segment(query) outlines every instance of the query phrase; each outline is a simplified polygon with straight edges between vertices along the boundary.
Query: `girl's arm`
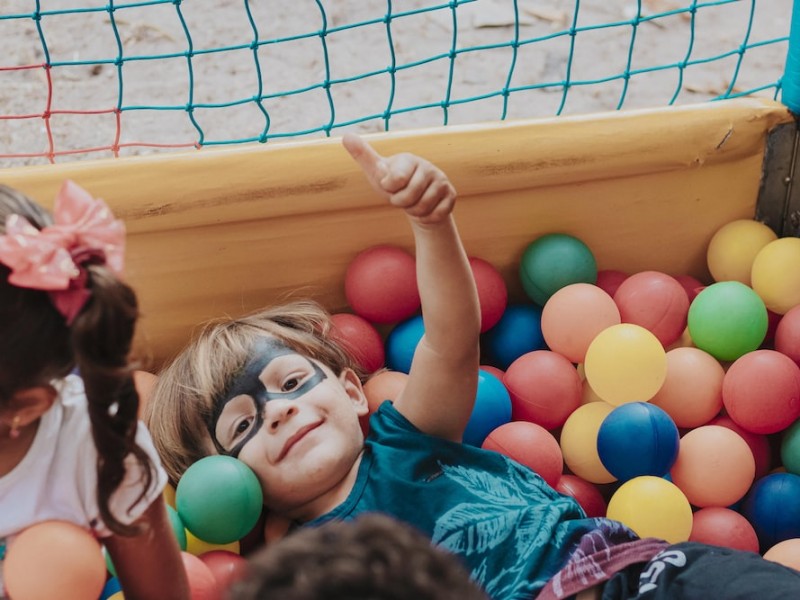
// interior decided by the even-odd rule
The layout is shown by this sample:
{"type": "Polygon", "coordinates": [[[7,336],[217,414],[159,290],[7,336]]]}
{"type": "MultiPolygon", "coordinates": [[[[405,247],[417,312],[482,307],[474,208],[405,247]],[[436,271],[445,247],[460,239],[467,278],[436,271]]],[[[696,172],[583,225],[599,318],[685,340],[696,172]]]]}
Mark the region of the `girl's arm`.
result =
{"type": "Polygon", "coordinates": [[[102,539],[112,560],[123,590],[126,600],[151,600],[155,598],[166,598],[178,600],[189,600],[190,596],[186,573],[180,553],[180,549],[169,519],[163,497],[158,496],[137,522],[142,531],[138,535],[130,537],[115,535],[102,539]]]}
{"type": "Polygon", "coordinates": [[[426,160],[411,154],[400,154],[383,158],[358,136],[346,135],[343,140],[344,145],[361,167],[373,187],[394,206],[402,208],[407,214],[415,239],[417,277],[422,304],[425,334],[416,349],[406,386],[394,403],[395,407],[422,431],[449,439],[460,441],[473,407],[478,381],[480,314],[476,285],[452,213],[457,194],[444,173],[426,160]]]}

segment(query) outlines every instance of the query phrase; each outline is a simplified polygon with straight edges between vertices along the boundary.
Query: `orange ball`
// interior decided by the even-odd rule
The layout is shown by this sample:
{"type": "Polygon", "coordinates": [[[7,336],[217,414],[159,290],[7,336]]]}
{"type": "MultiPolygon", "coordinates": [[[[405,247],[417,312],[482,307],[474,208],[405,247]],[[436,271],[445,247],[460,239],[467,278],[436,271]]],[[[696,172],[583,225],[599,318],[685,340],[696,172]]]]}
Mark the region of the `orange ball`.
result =
{"type": "Polygon", "coordinates": [[[718,415],[723,405],[722,388],[725,372],[720,362],[711,355],[700,349],[692,347],[678,347],[667,352],[667,373],[663,384],[650,402],[667,412],[679,428],[694,428],[705,424],[718,415]]]}
{"type": "Polygon", "coordinates": [[[186,572],[189,585],[191,600],[220,600],[222,597],[222,590],[210,567],[202,561],[199,557],[187,552],[181,552],[184,568],[186,572]]]}
{"type": "Polygon", "coordinates": [[[800,538],[791,538],[780,542],[774,545],[764,553],[763,558],[783,565],[792,569],[800,571],[800,538]]]}
{"type": "Polygon", "coordinates": [[[9,596],[15,600],[38,600],[46,598],[58,598],[62,600],[81,600],[99,598],[104,586],[106,577],[106,565],[100,544],[88,531],[70,522],[53,520],[40,522],[22,531],[9,545],[3,567],[6,588],[9,596]]]}
{"type": "Polygon", "coordinates": [[[705,507],[693,513],[693,523],[689,541],[692,541],[752,552],[759,552],[759,541],[755,530],[748,520],[736,511],[723,507],[705,507]]]}
{"type": "Polygon", "coordinates": [[[361,418],[360,422],[363,434],[366,436],[369,430],[369,417],[375,412],[384,401],[388,400],[393,402],[405,386],[408,376],[407,374],[399,371],[384,370],[379,372],[368,379],[364,385],[363,390],[366,397],[369,411],[368,414],[361,418]]]}
{"type": "Polygon", "coordinates": [[[677,458],[670,472],[674,484],[684,493],[691,504],[698,507],[707,507],[711,506],[726,507],[740,500],[748,490],[755,478],[755,460],[748,444],[734,431],[725,427],[713,425],[705,425],[689,431],[681,439],[677,458]]]}
{"type": "Polygon", "coordinates": [[[534,423],[522,421],[513,421],[504,424],[491,431],[482,444],[482,448],[498,452],[528,467],[542,477],[549,486],[554,487],[562,475],[563,467],[563,457],[557,440],[551,433],[541,426],[534,423]]]}
{"type": "Polygon", "coordinates": [[[586,283],[574,283],[561,288],[549,298],[542,309],[541,326],[543,337],[550,350],[559,353],[574,363],[582,363],[591,342],[601,331],[610,326],[621,323],[619,310],[612,297],[598,286],[586,283]]]}

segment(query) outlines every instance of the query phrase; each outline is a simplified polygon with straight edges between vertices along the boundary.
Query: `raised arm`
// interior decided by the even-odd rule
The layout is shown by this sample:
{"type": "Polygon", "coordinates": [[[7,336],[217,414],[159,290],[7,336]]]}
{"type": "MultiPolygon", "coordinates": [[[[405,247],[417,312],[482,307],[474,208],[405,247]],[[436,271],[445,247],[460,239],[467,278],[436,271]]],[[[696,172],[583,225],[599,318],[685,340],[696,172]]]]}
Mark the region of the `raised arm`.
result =
{"type": "Polygon", "coordinates": [[[383,157],[358,136],[346,135],[343,140],[344,146],[360,166],[373,187],[392,205],[405,210],[415,238],[417,276],[421,299],[425,333],[416,350],[405,389],[395,400],[395,407],[422,431],[445,438],[460,441],[473,407],[478,379],[480,314],[475,282],[452,214],[457,194],[444,173],[429,162],[417,156],[406,153],[383,157]]]}

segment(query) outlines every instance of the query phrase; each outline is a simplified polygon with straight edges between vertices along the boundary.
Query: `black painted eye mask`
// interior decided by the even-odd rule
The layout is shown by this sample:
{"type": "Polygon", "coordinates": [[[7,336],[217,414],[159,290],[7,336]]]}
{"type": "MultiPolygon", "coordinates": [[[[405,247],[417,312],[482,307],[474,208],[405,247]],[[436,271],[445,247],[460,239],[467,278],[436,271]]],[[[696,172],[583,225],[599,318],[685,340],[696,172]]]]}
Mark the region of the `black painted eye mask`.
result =
{"type": "Polygon", "coordinates": [[[220,454],[237,457],[245,445],[253,438],[264,424],[264,408],[267,402],[278,399],[293,400],[303,396],[328,377],[316,363],[305,357],[315,372],[296,388],[286,392],[269,392],[259,377],[270,362],[279,357],[289,355],[301,355],[277,339],[265,336],[255,343],[252,353],[253,357],[232,381],[227,390],[216,399],[213,413],[207,421],[207,426],[215,447],[220,454]],[[218,440],[216,434],[217,424],[227,404],[233,399],[244,395],[253,401],[254,409],[254,422],[246,435],[230,449],[226,449],[218,440]]]}

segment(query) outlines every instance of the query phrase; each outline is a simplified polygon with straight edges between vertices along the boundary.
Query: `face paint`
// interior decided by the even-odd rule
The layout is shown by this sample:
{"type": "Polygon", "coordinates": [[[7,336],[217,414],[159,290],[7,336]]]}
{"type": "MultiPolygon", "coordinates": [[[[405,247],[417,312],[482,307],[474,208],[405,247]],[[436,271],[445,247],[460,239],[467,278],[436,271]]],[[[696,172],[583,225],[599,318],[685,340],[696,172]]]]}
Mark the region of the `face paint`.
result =
{"type": "Polygon", "coordinates": [[[267,402],[278,399],[294,400],[304,395],[326,379],[326,374],[317,364],[275,338],[266,336],[255,342],[253,349],[253,357],[233,380],[228,389],[216,400],[213,414],[208,421],[208,428],[217,451],[221,454],[237,457],[241,450],[262,428],[264,421],[264,408],[267,402]],[[314,373],[303,379],[302,383],[295,388],[286,392],[268,391],[260,377],[269,364],[277,358],[289,355],[300,356],[307,361],[314,373]],[[253,402],[253,422],[245,436],[232,447],[226,449],[217,437],[217,425],[227,406],[233,399],[245,397],[253,402]]]}

